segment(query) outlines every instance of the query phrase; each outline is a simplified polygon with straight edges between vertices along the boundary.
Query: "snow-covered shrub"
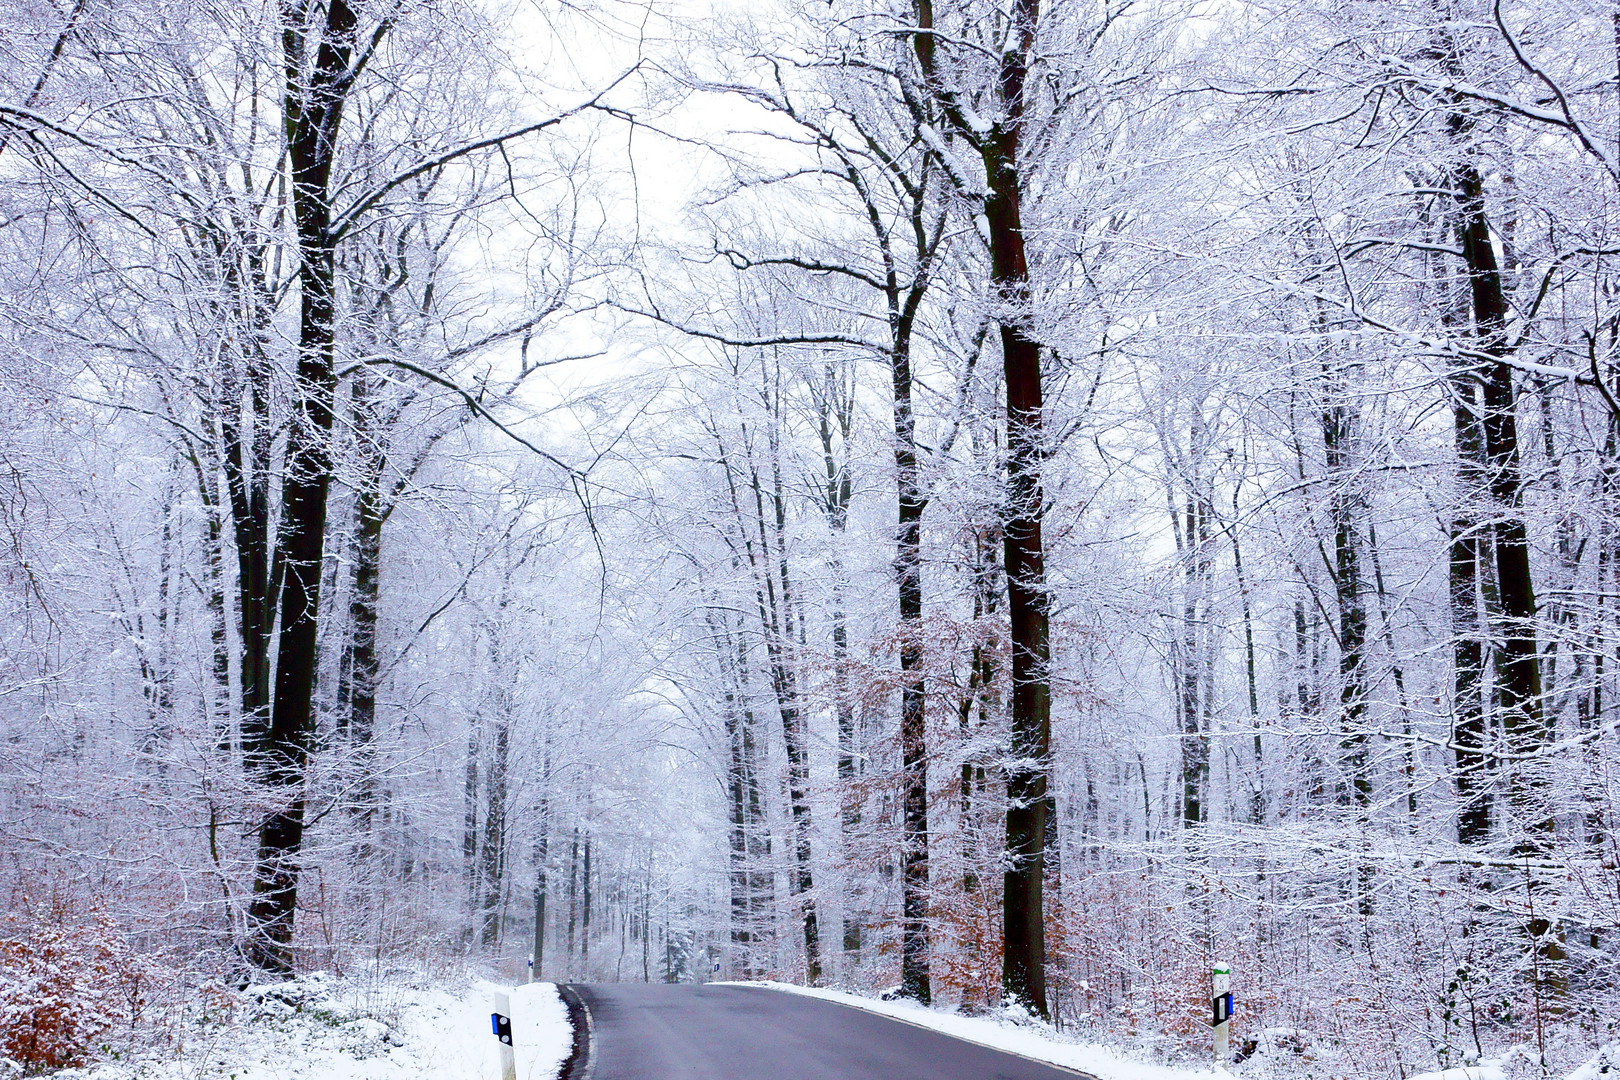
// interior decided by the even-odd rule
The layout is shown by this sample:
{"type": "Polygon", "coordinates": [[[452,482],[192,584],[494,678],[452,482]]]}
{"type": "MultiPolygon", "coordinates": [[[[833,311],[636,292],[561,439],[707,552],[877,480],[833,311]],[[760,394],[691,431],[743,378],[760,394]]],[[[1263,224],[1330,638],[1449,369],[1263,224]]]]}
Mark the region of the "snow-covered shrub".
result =
{"type": "Polygon", "coordinates": [[[117,1027],[133,1025],[141,1016],[150,975],[149,965],[129,949],[112,919],[103,913],[80,915],[62,903],[52,903],[41,910],[7,914],[0,922],[0,1056],[11,1059],[30,1071],[79,1065],[88,1059],[99,1037],[117,1027]]]}
{"type": "Polygon", "coordinates": [[[1620,1042],[1602,1045],[1594,1056],[1570,1074],[1567,1080],[1611,1080],[1620,1074],[1620,1042]]]}

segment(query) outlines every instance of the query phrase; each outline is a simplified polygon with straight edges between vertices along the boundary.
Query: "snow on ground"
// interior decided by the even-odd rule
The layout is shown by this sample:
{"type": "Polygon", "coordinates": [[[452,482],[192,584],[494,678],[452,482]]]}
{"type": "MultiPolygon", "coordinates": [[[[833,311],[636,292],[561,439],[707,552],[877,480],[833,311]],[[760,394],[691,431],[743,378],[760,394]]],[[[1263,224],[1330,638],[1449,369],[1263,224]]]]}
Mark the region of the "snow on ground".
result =
{"type": "Polygon", "coordinates": [[[511,993],[514,1040],[518,1080],[552,1080],[557,1077],[572,1048],[573,1029],[567,1015],[567,1010],[554,983],[532,983],[515,988],[511,993]]]}
{"type": "Polygon", "coordinates": [[[1015,1021],[1010,1014],[998,1016],[967,1016],[924,1006],[910,1000],[877,1000],[843,992],[767,981],[728,984],[753,986],[816,997],[865,1010],[991,1048],[1090,1074],[1102,1080],[1212,1080],[1231,1076],[1223,1070],[1217,1071],[1212,1063],[1208,1068],[1174,1067],[1133,1060],[1111,1047],[1093,1043],[1064,1042],[1055,1030],[1030,1020],[1015,1021]]]}
{"type": "Polygon", "coordinates": [[[1566,1080],[1611,1080],[1620,1075],[1620,1043],[1610,1043],[1601,1047],[1594,1056],[1571,1074],[1566,1080]]]}
{"type": "MultiPolygon", "coordinates": [[[[1529,1046],[1520,1045],[1510,1049],[1500,1057],[1483,1059],[1476,1065],[1449,1069],[1415,1075],[1408,1080],[1513,1080],[1517,1078],[1542,1076],[1538,1059],[1529,1046]]],[[[1594,1056],[1570,1073],[1564,1080],[1611,1080],[1620,1074],[1620,1043],[1602,1045],[1594,1056]]]]}
{"type": "Polygon", "coordinates": [[[1504,1080],[1504,1072],[1496,1062],[1489,1062],[1478,1066],[1460,1067],[1419,1074],[1410,1078],[1410,1080],[1504,1080]]]}
{"type": "MultiPolygon", "coordinates": [[[[215,1001],[233,1005],[231,1017],[216,1009],[212,1020],[193,1019],[176,1048],[61,1072],[56,1077],[95,1080],[488,1080],[497,1073],[499,1045],[491,1026],[492,993],[501,987],[484,981],[401,980],[363,986],[317,973],[288,982],[252,987],[238,997],[222,990],[215,1001]]],[[[572,1030],[554,984],[536,983],[509,989],[518,1080],[555,1080],[571,1049],[572,1030]]]]}

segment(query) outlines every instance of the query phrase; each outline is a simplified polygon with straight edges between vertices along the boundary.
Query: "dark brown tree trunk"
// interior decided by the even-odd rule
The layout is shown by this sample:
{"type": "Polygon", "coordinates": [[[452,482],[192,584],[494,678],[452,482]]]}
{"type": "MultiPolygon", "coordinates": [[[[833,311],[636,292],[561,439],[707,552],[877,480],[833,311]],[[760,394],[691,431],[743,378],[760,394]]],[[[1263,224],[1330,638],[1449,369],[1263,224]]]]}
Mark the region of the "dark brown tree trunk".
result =
{"type": "MultiPolygon", "coordinates": [[[[1019,327],[1003,325],[1002,340],[1008,399],[1008,507],[1004,530],[1004,557],[1008,587],[1012,661],[1011,760],[1008,775],[1007,853],[1010,863],[1004,881],[1004,991],[1046,1017],[1043,899],[1045,813],[1050,753],[1049,618],[1045,581],[1040,468],[1043,455],[1041,374],[1038,348],[1019,327]]],[[[992,237],[1003,236],[1002,247],[1018,249],[1016,258],[1004,251],[995,261],[1018,263],[1018,277],[1002,279],[1023,282],[1021,233],[1017,227],[997,226],[997,219],[1008,215],[999,208],[991,215],[992,237]]]]}
{"type": "Polygon", "coordinates": [[[891,357],[896,470],[898,489],[898,526],[894,567],[899,603],[900,628],[902,789],[903,793],[901,993],[925,1004],[931,1000],[928,915],[928,769],[926,727],[926,691],[921,669],[923,659],[921,555],[921,520],[926,504],[919,481],[909,342],[911,311],[905,313],[906,324],[891,357]]]}
{"type": "MultiPolygon", "coordinates": [[[[1532,754],[1551,738],[1544,712],[1536,623],[1537,608],[1531,570],[1523,497],[1514,371],[1506,359],[1511,350],[1507,327],[1509,310],[1485,204],[1482,176],[1469,158],[1455,172],[1460,237],[1473,311],[1473,334],[1477,349],[1492,359],[1484,364],[1480,427],[1483,437],[1485,481],[1492,511],[1498,610],[1490,611],[1495,655],[1497,703],[1508,753],[1518,755],[1532,754]]],[[[1515,852],[1525,857],[1549,855],[1554,844],[1555,820],[1545,801],[1544,786],[1534,760],[1518,760],[1508,766],[1509,796],[1528,833],[1515,852]]],[[[1566,989],[1561,968],[1566,955],[1560,932],[1546,916],[1537,911],[1524,925],[1537,961],[1533,968],[1538,991],[1555,1000],[1562,998],[1566,989]]],[[[1458,112],[1450,118],[1454,139],[1468,131],[1468,119],[1458,112]]],[[[1530,878],[1527,870],[1526,891],[1538,892],[1543,884],[1530,878]]]]}
{"type": "Polygon", "coordinates": [[[1484,204],[1483,182],[1471,161],[1456,170],[1461,238],[1474,316],[1474,337],[1481,351],[1494,359],[1484,366],[1481,413],[1487,488],[1494,517],[1493,533],[1499,614],[1492,632],[1497,644],[1497,685],[1503,725],[1510,752],[1522,753],[1535,749],[1545,738],[1542,719],[1542,685],[1535,624],[1536,608],[1525,519],[1516,412],[1517,396],[1512,367],[1504,360],[1510,348],[1507,338],[1508,308],[1484,204]]]}
{"type": "Polygon", "coordinates": [[[1475,382],[1460,372],[1451,379],[1453,423],[1457,460],[1457,490],[1449,524],[1449,598],[1453,660],[1453,714],[1452,741],[1455,748],[1455,781],[1459,800],[1458,840],[1467,847],[1488,843],[1491,827],[1489,762],[1485,755],[1487,735],[1484,696],[1484,630],[1480,612],[1480,578],[1485,552],[1484,529],[1479,516],[1485,499],[1484,443],[1475,382]]]}
{"type": "MultiPolygon", "coordinates": [[[[1365,664],[1368,622],[1362,584],[1360,525],[1367,510],[1355,487],[1359,480],[1353,475],[1356,418],[1353,409],[1342,400],[1334,400],[1324,406],[1322,421],[1323,441],[1329,478],[1334,487],[1329,503],[1329,515],[1333,533],[1333,577],[1339,618],[1338,635],[1340,679],[1340,725],[1348,782],[1348,802],[1364,810],[1370,803],[1371,793],[1366,734],[1362,729],[1366,697],[1365,664]]],[[[1336,387],[1330,383],[1328,394],[1335,395],[1336,387]]]]}
{"type": "Polygon", "coordinates": [[[221,420],[224,465],[237,560],[237,615],[239,624],[240,722],[244,765],[256,779],[264,780],[271,696],[270,648],[275,599],[272,584],[268,471],[270,466],[269,420],[266,414],[268,391],[268,366],[255,340],[243,349],[245,386],[228,367],[221,420]]]}
{"type": "Polygon", "coordinates": [[[1043,1017],[1047,1016],[1043,896],[1045,823],[1050,752],[1049,605],[1044,572],[1042,466],[1045,453],[1043,389],[1040,348],[1025,328],[1031,296],[1021,203],[1020,145],[1025,125],[1025,89],[1038,21],[1038,0],[1015,0],[1011,10],[1012,38],[1002,55],[996,85],[1002,116],[985,132],[968,118],[955,91],[938,71],[932,0],[917,0],[914,47],[928,92],[959,135],[979,150],[988,183],[984,202],[1002,350],[1007,409],[1007,482],[1003,541],[1009,603],[1012,695],[1003,911],[1003,991],[1043,1017]]]}
{"type": "Polygon", "coordinates": [[[278,548],[286,563],[280,596],[280,635],[264,777],[280,802],[260,827],[253,896],[249,912],[249,955],[258,967],[281,974],[292,971],[291,946],[305,811],[304,778],[313,724],[313,699],[317,672],[319,595],[329,485],[334,401],[335,267],[329,184],[344,101],[348,91],[357,18],[345,0],[331,0],[315,33],[315,57],[306,75],[307,12],[302,4],[284,6],[282,33],[286,80],[282,105],[299,253],[300,319],[296,394],[287,439],[278,548]]]}

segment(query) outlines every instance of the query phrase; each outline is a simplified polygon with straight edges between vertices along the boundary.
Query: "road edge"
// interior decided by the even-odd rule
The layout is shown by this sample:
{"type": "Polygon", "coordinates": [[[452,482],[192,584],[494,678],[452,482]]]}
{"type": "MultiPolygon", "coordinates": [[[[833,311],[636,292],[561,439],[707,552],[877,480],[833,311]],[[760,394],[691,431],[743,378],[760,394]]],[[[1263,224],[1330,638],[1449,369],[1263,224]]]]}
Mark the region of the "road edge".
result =
{"type": "Polygon", "coordinates": [[[565,1006],[569,1022],[573,1030],[572,1047],[569,1055],[559,1071],[559,1080],[590,1080],[592,1073],[591,1048],[593,1022],[589,1007],[573,984],[557,984],[557,990],[565,1006]]]}

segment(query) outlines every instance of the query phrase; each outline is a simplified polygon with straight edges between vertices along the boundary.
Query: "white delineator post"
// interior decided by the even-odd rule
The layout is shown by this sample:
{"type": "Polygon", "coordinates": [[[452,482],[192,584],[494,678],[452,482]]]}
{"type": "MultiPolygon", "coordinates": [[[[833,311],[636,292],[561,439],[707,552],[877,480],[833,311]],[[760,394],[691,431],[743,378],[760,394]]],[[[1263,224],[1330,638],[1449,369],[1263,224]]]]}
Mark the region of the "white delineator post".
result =
{"type": "Polygon", "coordinates": [[[511,1020],[511,1007],[509,993],[497,991],[493,993],[492,1029],[500,1044],[499,1049],[500,1080],[516,1080],[516,1073],[511,1020]]]}
{"type": "Polygon", "coordinates": [[[1214,1027],[1214,1058],[1217,1065],[1223,1066],[1229,1062],[1229,1025],[1232,1009],[1232,1000],[1230,984],[1230,965],[1223,963],[1215,963],[1212,973],[1212,1020],[1214,1027]]]}

